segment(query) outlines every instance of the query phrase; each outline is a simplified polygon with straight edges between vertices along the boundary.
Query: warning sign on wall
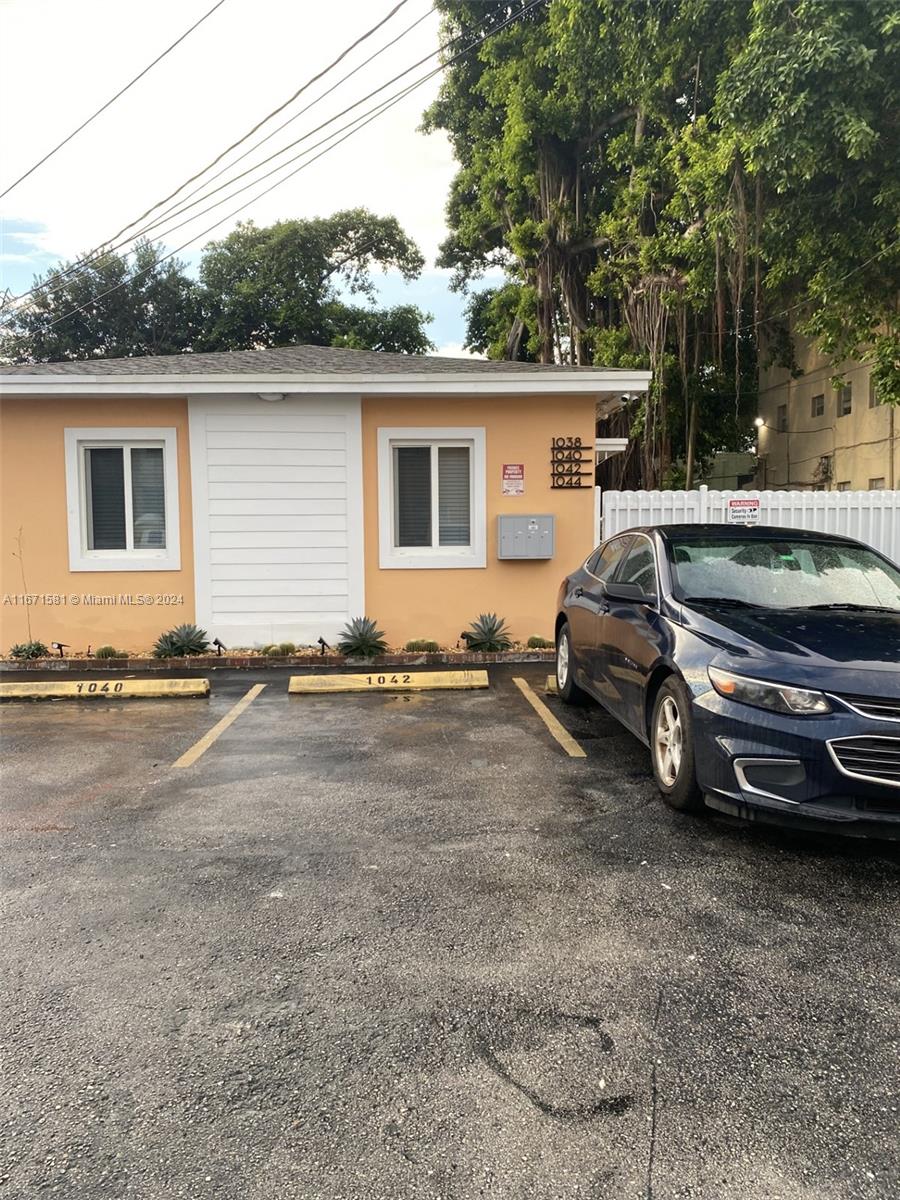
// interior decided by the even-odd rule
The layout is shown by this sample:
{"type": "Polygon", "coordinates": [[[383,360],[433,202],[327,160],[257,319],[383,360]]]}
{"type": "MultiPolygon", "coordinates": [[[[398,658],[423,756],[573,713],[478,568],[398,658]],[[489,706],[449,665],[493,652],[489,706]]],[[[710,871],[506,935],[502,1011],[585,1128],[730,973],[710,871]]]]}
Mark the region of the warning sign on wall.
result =
{"type": "Polygon", "coordinates": [[[740,523],[751,524],[758,523],[760,518],[760,498],[729,498],[727,502],[726,517],[727,523],[740,523]]]}
{"type": "Polygon", "coordinates": [[[502,495],[524,495],[524,464],[502,464],[502,495]]]}

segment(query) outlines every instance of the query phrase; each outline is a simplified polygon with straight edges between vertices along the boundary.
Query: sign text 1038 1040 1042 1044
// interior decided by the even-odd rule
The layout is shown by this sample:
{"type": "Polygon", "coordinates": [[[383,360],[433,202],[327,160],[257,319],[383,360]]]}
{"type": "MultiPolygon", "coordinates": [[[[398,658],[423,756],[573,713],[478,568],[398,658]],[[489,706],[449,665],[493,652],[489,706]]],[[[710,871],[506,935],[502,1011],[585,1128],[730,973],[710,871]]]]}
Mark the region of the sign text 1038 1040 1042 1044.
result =
{"type": "Polygon", "coordinates": [[[551,487],[555,489],[560,488],[580,488],[591,487],[590,478],[592,474],[592,447],[585,446],[580,437],[553,437],[551,441],[551,487]]]}

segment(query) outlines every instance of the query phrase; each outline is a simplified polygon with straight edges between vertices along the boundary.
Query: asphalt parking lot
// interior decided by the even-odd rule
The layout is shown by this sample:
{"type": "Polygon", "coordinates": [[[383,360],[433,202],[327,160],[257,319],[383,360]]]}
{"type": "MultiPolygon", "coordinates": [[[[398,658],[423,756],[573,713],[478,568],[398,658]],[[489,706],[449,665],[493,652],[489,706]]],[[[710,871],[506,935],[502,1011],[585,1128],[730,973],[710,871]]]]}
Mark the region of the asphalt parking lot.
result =
{"type": "Polygon", "coordinates": [[[359,1200],[506,1198],[510,1200],[838,1200],[895,1196],[898,1179],[898,956],[900,849],[876,843],[826,841],[671,813],[655,795],[645,749],[597,709],[563,712],[549,701],[588,756],[568,758],[511,682],[522,675],[538,690],[547,670],[533,665],[493,670],[489,692],[287,697],[287,672],[217,674],[211,699],[4,705],[2,772],[3,915],[0,1193],[7,1196],[359,1200]],[[267,686],[193,766],[171,766],[256,682],[267,686]]]}

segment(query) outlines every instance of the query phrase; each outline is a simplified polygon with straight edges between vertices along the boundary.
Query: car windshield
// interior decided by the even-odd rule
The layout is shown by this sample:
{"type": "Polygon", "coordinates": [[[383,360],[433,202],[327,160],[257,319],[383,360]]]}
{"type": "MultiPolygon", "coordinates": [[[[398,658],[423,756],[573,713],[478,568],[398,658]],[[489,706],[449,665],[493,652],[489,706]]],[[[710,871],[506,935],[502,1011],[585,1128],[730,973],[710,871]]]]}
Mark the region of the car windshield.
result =
{"type": "Polygon", "coordinates": [[[868,548],[827,541],[693,537],[687,535],[669,541],[669,553],[675,596],[680,600],[713,603],[721,601],[760,607],[791,608],[883,608],[900,611],[900,571],[868,548]]]}

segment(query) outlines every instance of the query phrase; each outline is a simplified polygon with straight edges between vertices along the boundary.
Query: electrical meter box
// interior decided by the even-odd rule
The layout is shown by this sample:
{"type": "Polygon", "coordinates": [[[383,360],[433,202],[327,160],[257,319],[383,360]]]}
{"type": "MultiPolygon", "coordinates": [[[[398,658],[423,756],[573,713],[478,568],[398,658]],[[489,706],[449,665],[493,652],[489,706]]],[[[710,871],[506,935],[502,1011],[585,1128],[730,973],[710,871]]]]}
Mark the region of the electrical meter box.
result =
{"type": "Polygon", "coordinates": [[[498,559],[549,559],[554,556],[555,546],[555,516],[551,514],[523,515],[498,515],[498,559]]]}

